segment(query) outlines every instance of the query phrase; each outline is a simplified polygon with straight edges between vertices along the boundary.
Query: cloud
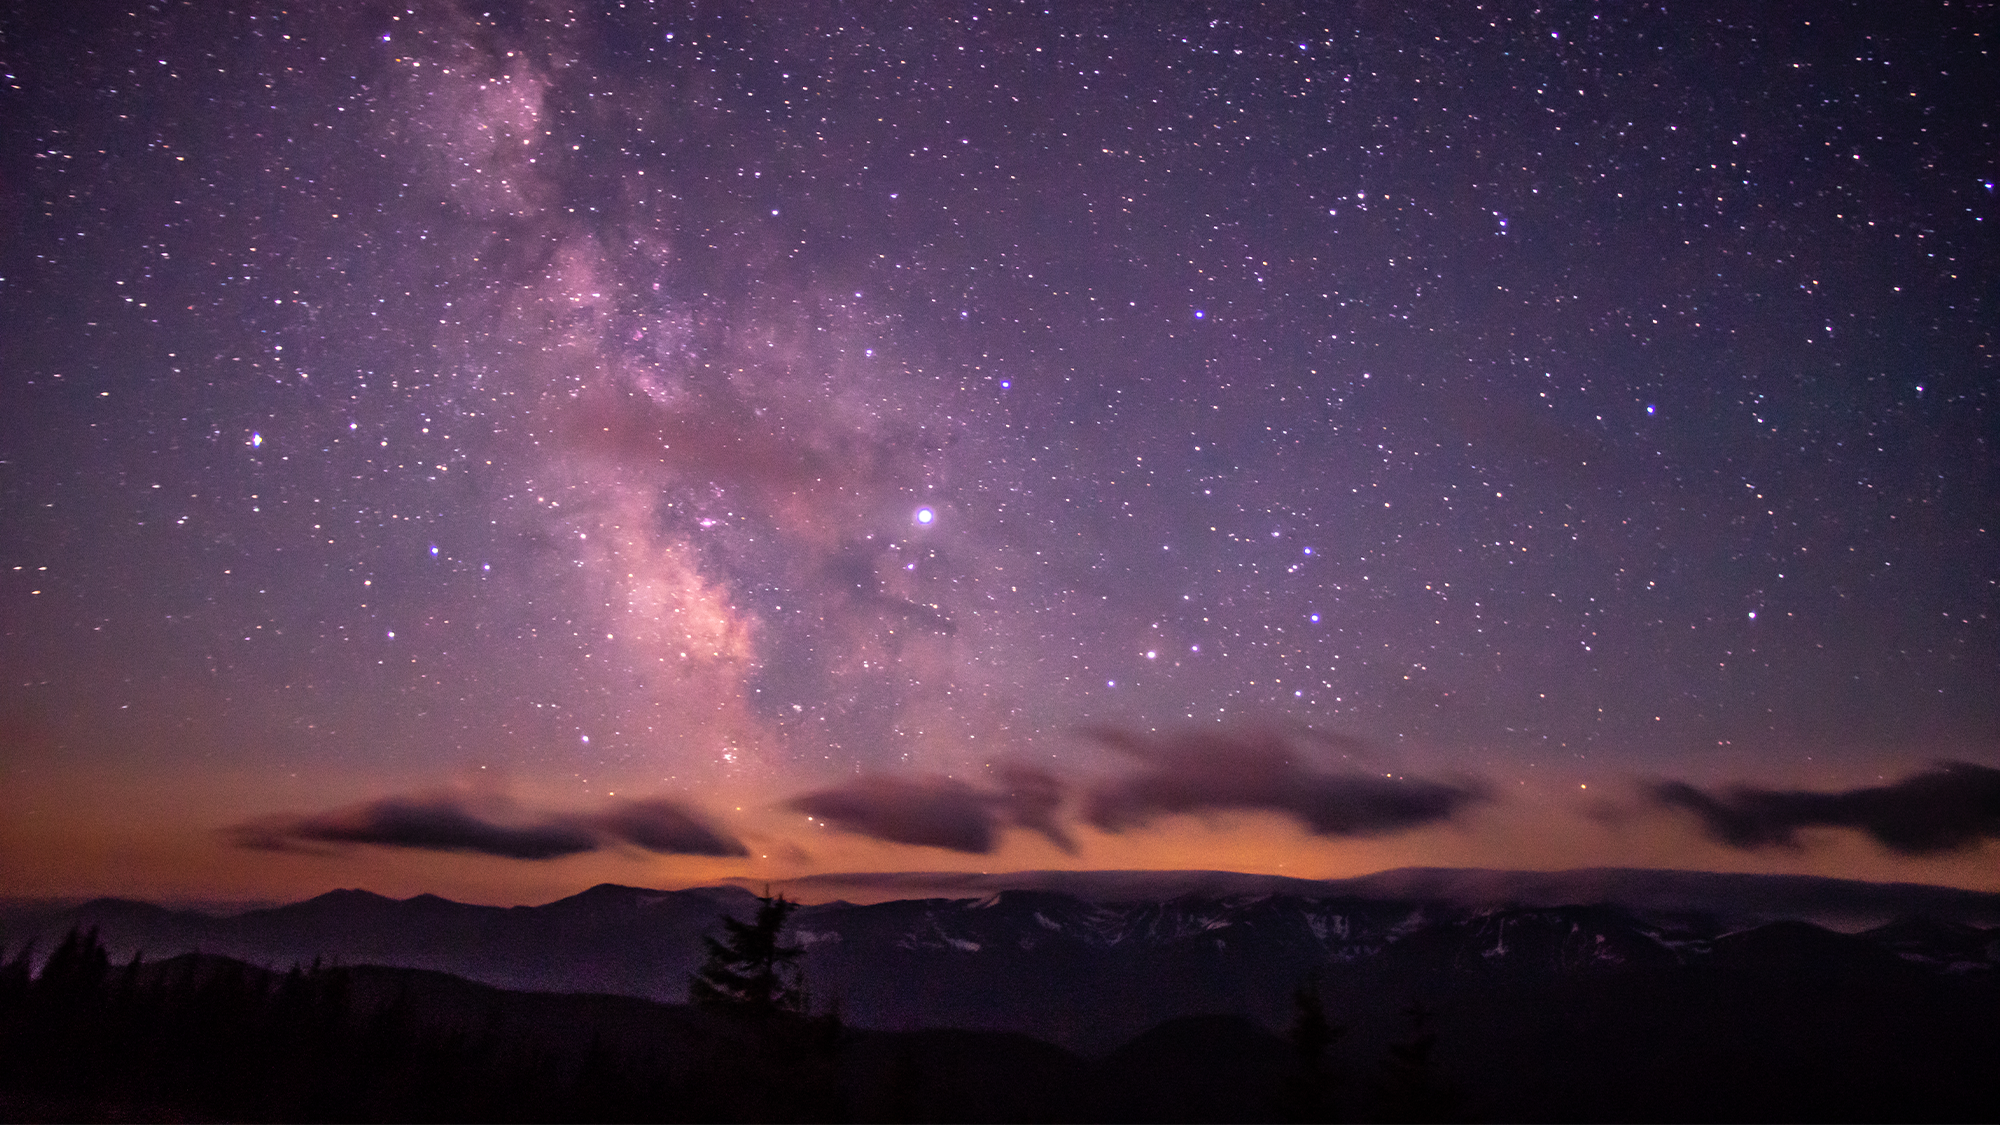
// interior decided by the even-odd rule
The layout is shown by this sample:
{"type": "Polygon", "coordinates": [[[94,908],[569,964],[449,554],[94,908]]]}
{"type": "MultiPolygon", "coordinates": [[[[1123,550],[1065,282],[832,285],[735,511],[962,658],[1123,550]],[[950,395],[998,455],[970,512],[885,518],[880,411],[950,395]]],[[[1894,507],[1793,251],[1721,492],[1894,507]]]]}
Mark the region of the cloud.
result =
{"type": "Polygon", "coordinates": [[[310,844],[371,844],[420,850],[470,852],[517,859],[543,860],[594,850],[600,845],[596,835],[578,824],[556,821],[518,825],[496,823],[473,814],[451,795],[394,797],[309,816],[264,818],[228,830],[239,845],[264,850],[312,850],[310,844]]]}
{"type": "MultiPolygon", "coordinates": [[[[1084,815],[1093,825],[1114,832],[1141,825],[1158,815],[1236,809],[1275,811],[1291,816],[1314,835],[1372,837],[1446,820],[1468,805],[1486,798],[1481,786],[1316,769],[1306,760],[1314,750],[1300,738],[1273,731],[1194,733],[1166,738],[1152,738],[1100,727],[1086,734],[1145,763],[1141,772],[1096,786],[1087,798],[1084,815]]],[[[1332,745],[1359,747],[1349,740],[1331,739],[1332,745]]]]}
{"type": "Polygon", "coordinates": [[[1066,851],[1074,851],[1074,843],[1054,818],[1064,792],[1059,778],[1033,767],[1010,764],[999,772],[1004,788],[998,792],[976,789],[952,778],[935,776],[911,778],[872,774],[848,784],[809,793],[786,802],[789,808],[824,820],[842,830],[880,840],[979,854],[993,851],[1000,828],[1011,825],[1039,832],[1066,851]]]}
{"type": "Polygon", "coordinates": [[[1863,831],[1891,850],[1906,855],[1925,855],[1977,847],[1982,840],[2000,838],[2000,769],[1961,762],[1946,762],[1890,785],[1829,793],[1732,787],[1719,796],[1682,782],[1659,782],[1647,787],[1655,804],[1694,813],[1709,837],[1740,850],[1772,846],[1797,846],[1796,831],[1810,827],[1845,827],[1863,831]]]}
{"type": "Polygon", "coordinates": [[[520,860],[546,860],[598,850],[610,844],[626,843],[657,853],[720,856],[747,855],[745,846],[713,828],[691,810],[665,799],[624,801],[593,815],[546,815],[520,822],[490,819],[471,810],[463,797],[449,793],[410,797],[392,797],[312,815],[263,817],[223,830],[237,846],[255,850],[326,853],[324,845],[365,844],[429,851],[466,852],[520,860]]]}
{"type": "Polygon", "coordinates": [[[749,850],[739,841],[718,831],[689,809],[673,801],[657,798],[624,802],[594,818],[594,825],[611,837],[656,853],[713,856],[747,856],[749,850]]]}
{"type": "Polygon", "coordinates": [[[848,784],[806,794],[787,802],[789,808],[825,820],[842,830],[883,840],[971,853],[989,853],[994,845],[996,819],[988,796],[950,778],[907,779],[878,775],[865,777],[848,784]]]}
{"type": "Polygon", "coordinates": [[[1003,765],[999,772],[1005,790],[1001,797],[1001,810],[1014,825],[1041,833],[1066,852],[1075,852],[1075,843],[1055,819],[1063,800],[1064,786],[1057,776],[1035,767],[1017,763],[1003,765]]]}

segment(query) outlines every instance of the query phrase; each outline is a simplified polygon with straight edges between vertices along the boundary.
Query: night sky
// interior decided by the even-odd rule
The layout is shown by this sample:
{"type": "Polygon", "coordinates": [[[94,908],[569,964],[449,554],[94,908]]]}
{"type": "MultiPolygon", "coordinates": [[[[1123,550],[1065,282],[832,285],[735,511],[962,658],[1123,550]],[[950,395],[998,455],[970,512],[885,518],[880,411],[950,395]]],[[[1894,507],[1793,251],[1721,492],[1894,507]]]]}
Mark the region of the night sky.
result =
{"type": "Polygon", "coordinates": [[[2000,888],[2000,456],[1996,456],[2000,23],[1991,4],[1159,3],[66,4],[12,0],[0,32],[0,893],[287,899],[339,886],[520,903],[610,880],[652,886],[830,871],[1163,866],[1345,875],[1405,864],[1556,868],[1608,864],[1839,874],[2000,888]]]}

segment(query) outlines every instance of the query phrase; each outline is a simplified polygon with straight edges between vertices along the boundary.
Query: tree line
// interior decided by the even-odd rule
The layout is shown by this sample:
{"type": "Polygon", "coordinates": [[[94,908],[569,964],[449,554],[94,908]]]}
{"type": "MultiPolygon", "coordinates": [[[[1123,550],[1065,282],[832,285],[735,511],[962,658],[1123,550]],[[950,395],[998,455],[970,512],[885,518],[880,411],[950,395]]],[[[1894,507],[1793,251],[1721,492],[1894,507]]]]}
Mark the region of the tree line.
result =
{"type": "MultiPolygon", "coordinates": [[[[227,958],[190,954],[152,963],[139,957],[115,966],[94,931],[71,932],[35,971],[33,950],[23,947],[0,970],[0,1119],[152,1119],[408,1121],[803,1120],[835,1118],[830,1066],[814,1067],[831,1043],[823,1028],[799,1035],[806,1021],[780,1013],[746,1019],[747,1012],[683,1009],[614,997],[545,999],[598,1004],[658,1018],[659,1041],[679,1050],[645,1050],[647,1035],[536,1033],[532,1014],[510,1012],[528,997],[480,988],[485,1008],[441,1010],[425,973],[317,964],[274,973],[227,958]]],[[[572,1029],[593,1022],[587,1009],[565,1025],[572,1029]]]]}
{"type": "MultiPolygon", "coordinates": [[[[1010,1033],[858,1031],[844,1026],[835,1010],[816,1010],[798,964],[803,951],[783,939],[795,903],[765,895],[750,921],[723,916],[683,1007],[625,998],[510,993],[423,971],[319,964],[276,972],[201,953],[114,964],[95,931],[73,931],[36,967],[35,951],[25,946],[0,966],[0,1118],[94,1120],[447,1121],[1113,1119],[1172,1113],[1175,1103],[1157,1062],[1142,1058],[1136,1068],[1090,1062],[1048,1044],[1010,1033]]],[[[1370,1082],[1350,1089],[1328,1058],[1341,1030],[1328,1021],[1315,984],[1300,988],[1288,1040],[1272,1037],[1243,1076],[1250,1086],[1222,1097],[1241,1117],[1338,1120],[1351,1097],[1368,1095],[1370,1116],[1415,1119],[1449,1114],[1428,1064],[1432,1037],[1421,1029],[1370,1082]]]]}

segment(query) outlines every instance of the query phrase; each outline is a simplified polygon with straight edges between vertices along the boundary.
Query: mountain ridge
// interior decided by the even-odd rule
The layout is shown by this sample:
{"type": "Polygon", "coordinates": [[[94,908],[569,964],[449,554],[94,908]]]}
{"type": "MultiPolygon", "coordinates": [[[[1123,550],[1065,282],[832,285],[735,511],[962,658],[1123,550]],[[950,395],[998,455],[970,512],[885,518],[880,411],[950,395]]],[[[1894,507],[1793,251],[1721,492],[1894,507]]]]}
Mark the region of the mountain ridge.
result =
{"type": "MultiPolygon", "coordinates": [[[[1557,873],[1404,868],[1357,879],[1316,881],[1226,872],[1040,872],[951,876],[944,888],[901,875],[890,881],[906,889],[957,891],[951,896],[807,903],[794,914],[790,933],[812,988],[858,1026],[903,1030],[944,1026],[1033,1033],[1074,1049],[1097,1050],[1170,1018],[1228,1013],[1283,1027],[1291,988],[1314,975],[1379,1008],[1464,987],[1533,987],[1571,977],[1726,964],[1759,941],[1801,944],[1811,957],[1872,966],[1881,971],[1991,979],[2000,963],[2000,894],[1814,878],[1596,869],[1557,873]],[[1744,937],[1790,923],[1823,935],[1744,937]]],[[[369,964],[443,972],[495,987],[535,992],[606,993],[679,1003],[724,915],[749,918],[756,897],[738,883],[666,891],[606,883],[540,905],[500,907],[419,895],[399,900],[351,888],[244,914],[217,916],[110,898],[43,912],[0,911],[0,941],[10,953],[30,944],[46,952],[71,928],[95,928],[115,958],[205,952],[280,971],[296,963],[369,964]]]]}
{"type": "MultiPolygon", "coordinates": [[[[1092,1104],[1077,1117],[1161,1116],[1191,1098],[1214,1098],[1215,1117],[1268,1117],[1285,1073],[1302,984],[1315,981],[1329,1023],[1344,1030],[1329,1057],[1350,1098],[1371,1098],[1380,1063],[1434,1032],[1436,1074],[1483,1100],[1467,1111],[1499,1119],[1775,1119],[1834,1115],[1890,1116],[1930,1089],[1939,1115],[1970,1119],[2000,1091],[1989,1062],[2000,1035],[2000,926],[1986,924],[1998,895],[1840,881],[1588,870],[1582,876],[1427,869],[1349,881],[1284,881],[1214,872],[1062,875],[1062,891],[1031,872],[956,883],[960,896],[804,904],[789,927],[817,1010],[837,1009],[860,1064],[889,1095],[934,1066],[1010,1090],[1031,1073],[1091,1073],[1131,1098],[1153,1089],[1165,1100],[1092,1104]],[[1912,907],[1870,928],[1845,933],[1783,912],[1858,915],[1912,907]]],[[[113,959],[232,958],[276,979],[295,963],[354,967],[352,980],[386,1003],[412,984],[433,1016],[478,998],[465,984],[529,994],[504,1001],[530,1027],[560,1017],[578,1044],[639,1018],[635,1002],[666,1002],[660,1034],[677,1044],[704,1043],[685,985],[724,915],[748,918],[756,896],[730,884],[673,891],[602,883],[543,905],[504,907],[346,891],[226,918],[107,899],[31,917],[0,910],[0,938],[11,966],[29,944],[45,956],[69,927],[96,928],[113,959]]]]}
{"type": "MultiPolygon", "coordinates": [[[[1323,879],[1218,870],[1050,870],[997,873],[939,872],[867,872],[819,874],[782,882],[762,880],[780,891],[802,890],[804,902],[828,893],[862,891],[862,898],[919,897],[970,897],[1008,890],[1050,890],[1098,900],[1168,899],[1189,894],[1233,895],[1287,892],[1307,896],[1436,901],[1462,907],[1533,907],[1608,901],[1643,909],[1709,909],[1772,920],[1791,916],[1833,923],[1835,927],[1868,928],[1907,914],[1986,925],[2000,924],[2000,893],[1906,882],[1881,883],[1810,875],[1729,873],[1643,868],[1598,867],[1537,871],[1478,868],[1404,867],[1353,877],[1323,879]]],[[[748,886],[751,879],[730,879],[729,885],[748,886]]]]}

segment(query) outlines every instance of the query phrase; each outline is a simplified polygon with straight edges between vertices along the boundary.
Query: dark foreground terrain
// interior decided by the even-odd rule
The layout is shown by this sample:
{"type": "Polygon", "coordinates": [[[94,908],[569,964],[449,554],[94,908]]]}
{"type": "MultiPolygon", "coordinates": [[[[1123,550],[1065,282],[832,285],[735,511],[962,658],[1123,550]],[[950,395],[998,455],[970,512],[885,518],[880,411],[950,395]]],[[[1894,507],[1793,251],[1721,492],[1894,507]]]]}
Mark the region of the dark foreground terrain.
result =
{"type": "MultiPolygon", "coordinates": [[[[765,1015],[586,990],[523,992],[427,968],[357,965],[354,946],[385,916],[419,914],[459,933],[460,955],[476,965],[484,940],[490,976],[523,971],[537,953],[549,972],[630,978],[703,930],[755,903],[748,895],[601,888],[560,904],[488,914],[438,900],[327,899],[228,920],[101,903],[40,914],[0,972],[0,1115],[16,1120],[1993,1120],[2000,1117],[2000,929],[1979,920],[1907,918],[1849,934],[1793,919],[1756,921],[1628,905],[1475,907],[1436,899],[1336,899],[1260,893],[1107,904],[1048,891],[799,910],[787,934],[814,951],[802,961],[821,1016],[765,1015]],[[284,912],[309,907],[335,966],[174,951],[167,929],[206,926],[209,938],[256,931],[304,942],[284,912]],[[49,924],[127,918],[122,938],[49,935],[49,924]],[[134,936],[152,938],[161,959],[135,958],[134,936]],[[640,952],[617,960],[609,934],[640,952]]],[[[685,971],[650,982],[659,993],[686,995],[685,971]]]]}

